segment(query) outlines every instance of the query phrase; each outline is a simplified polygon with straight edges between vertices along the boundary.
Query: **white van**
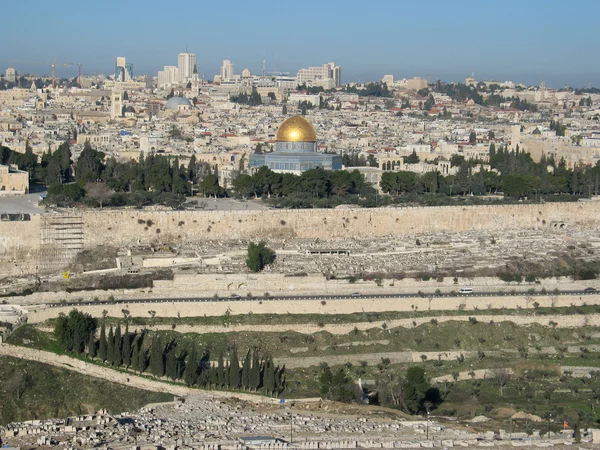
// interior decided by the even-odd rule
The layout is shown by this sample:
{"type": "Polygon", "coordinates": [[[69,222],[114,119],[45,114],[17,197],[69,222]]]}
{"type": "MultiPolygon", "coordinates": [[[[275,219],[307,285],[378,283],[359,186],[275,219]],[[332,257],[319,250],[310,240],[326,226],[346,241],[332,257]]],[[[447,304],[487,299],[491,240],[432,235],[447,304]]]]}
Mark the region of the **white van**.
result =
{"type": "Polygon", "coordinates": [[[471,294],[473,293],[473,289],[469,287],[464,287],[460,289],[459,293],[462,294],[471,294]]]}

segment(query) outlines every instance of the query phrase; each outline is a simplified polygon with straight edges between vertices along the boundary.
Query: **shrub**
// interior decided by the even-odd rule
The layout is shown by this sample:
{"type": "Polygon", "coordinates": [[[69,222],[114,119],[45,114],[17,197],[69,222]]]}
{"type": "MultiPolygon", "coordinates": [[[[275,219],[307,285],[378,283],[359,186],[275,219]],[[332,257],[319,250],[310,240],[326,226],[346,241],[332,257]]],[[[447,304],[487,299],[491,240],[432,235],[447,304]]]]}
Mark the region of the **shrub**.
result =
{"type": "Polygon", "coordinates": [[[259,272],[267,265],[272,263],[275,259],[275,252],[271,249],[265,246],[267,245],[262,241],[257,244],[251,242],[248,246],[248,250],[246,262],[247,267],[253,272],[259,272]]]}
{"type": "Polygon", "coordinates": [[[475,325],[473,324],[477,324],[478,321],[477,320],[475,317],[469,317],[468,319],[470,324],[475,325]]]}
{"type": "Polygon", "coordinates": [[[531,283],[536,281],[536,276],[532,274],[527,274],[525,278],[525,281],[531,283]]]}

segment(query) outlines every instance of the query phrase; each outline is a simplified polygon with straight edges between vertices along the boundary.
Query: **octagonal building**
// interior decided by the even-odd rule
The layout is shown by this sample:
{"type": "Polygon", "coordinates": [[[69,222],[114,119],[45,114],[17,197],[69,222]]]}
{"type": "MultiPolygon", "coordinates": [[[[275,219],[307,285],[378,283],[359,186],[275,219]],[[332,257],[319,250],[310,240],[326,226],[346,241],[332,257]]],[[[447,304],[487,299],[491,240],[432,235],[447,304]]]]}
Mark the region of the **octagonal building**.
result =
{"type": "Polygon", "coordinates": [[[280,126],[276,135],[275,151],[271,153],[264,153],[260,154],[254,153],[250,155],[249,169],[255,169],[265,166],[276,172],[297,174],[309,169],[322,168],[326,170],[338,170],[342,168],[342,159],[340,155],[317,153],[317,137],[313,126],[302,116],[296,115],[284,121],[280,126]]]}

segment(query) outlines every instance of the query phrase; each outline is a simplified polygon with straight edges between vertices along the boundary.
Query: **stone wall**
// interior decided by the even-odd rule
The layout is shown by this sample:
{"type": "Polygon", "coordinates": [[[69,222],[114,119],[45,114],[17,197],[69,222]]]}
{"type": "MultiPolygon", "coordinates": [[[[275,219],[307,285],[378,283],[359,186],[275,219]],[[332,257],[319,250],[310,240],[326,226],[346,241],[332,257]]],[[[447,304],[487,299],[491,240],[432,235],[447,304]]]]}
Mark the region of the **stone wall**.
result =
{"type": "MultiPolygon", "coordinates": [[[[401,236],[419,233],[454,232],[477,230],[499,233],[508,230],[568,227],[591,228],[600,226],[600,202],[579,202],[494,206],[463,206],[363,209],[341,209],[234,211],[187,211],[126,209],[106,210],[88,210],[81,213],[83,240],[83,246],[88,249],[108,242],[116,246],[156,243],[197,243],[207,240],[251,240],[270,237],[279,238],[302,238],[309,239],[393,236],[401,236]]],[[[40,237],[42,233],[40,216],[32,215],[29,222],[0,222],[0,275],[33,274],[40,263],[40,237]]],[[[64,267],[53,267],[57,272],[64,267]]]]}
{"type": "MultiPolygon", "coordinates": [[[[155,311],[158,317],[186,317],[258,314],[344,314],[365,312],[414,311],[416,306],[419,310],[446,311],[462,309],[469,312],[475,309],[502,309],[533,308],[533,303],[529,295],[505,297],[479,297],[475,296],[444,298],[372,298],[359,298],[348,300],[262,300],[242,301],[220,300],[200,302],[173,302],[166,300],[160,303],[127,303],[112,305],[103,304],[90,306],[77,306],[78,309],[89,313],[96,317],[101,317],[105,309],[110,317],[123,317],[122,309],[127,309],[132,317],[149,317],[149,310],[155,311]]],[[[557,297],[543,296],[535,297],[534,302],[538,302],[541,307],[566,307],[572,305],[580,305],[584,303],[591,305],[600,303],[600,295],[586,296],[562,295],[557,297]]],[[[28,307],[28,323],[38,323],[56,317],[61,313],[67,313],[74,307],[66,305],[49,308],[41,307],[28,307]]]]}
{"type": "Polygon", "coordinates": [[[170,242],[196,242],[208,239],[256,239],[271,236],[281,238],[302,238],[371,237],[440,232],[444,231],[457,232],[468,230],[488,230],[498,233],[508,229],[535,229],[545,227],[575,226],[589,228],[600,224],[600,202],[579,202],[575,203],[554,203],[527,205],[483,206],[463,206],[363,209],[232,211],[146,211],[126,209],[107,211],[89,211],[83,214],[84,221],[85,245],[89,247],[110,242],[116,245],[125,245],[133,243],[170,242]]]}
{"type": "Polygon", "coordinates": [[[0,279],[6,276],[15,276],[36,273],[36,267],[39,262],[41,230],[41,216],[32,214],[29,221],[0,221],[0,279]]]}

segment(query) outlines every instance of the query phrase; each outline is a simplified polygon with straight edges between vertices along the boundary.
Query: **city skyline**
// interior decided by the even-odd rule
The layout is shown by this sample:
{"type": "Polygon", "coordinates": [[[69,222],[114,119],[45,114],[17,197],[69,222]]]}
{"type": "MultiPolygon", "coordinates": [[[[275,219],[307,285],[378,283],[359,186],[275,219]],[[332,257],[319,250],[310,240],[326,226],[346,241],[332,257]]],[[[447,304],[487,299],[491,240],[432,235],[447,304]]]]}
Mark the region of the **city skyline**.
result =
{"type": "MultiPolygon", "coordinates": [[[[335,61],[344,69],[342,82],[380,80],[384,74],[392,74],[397,78],[426,77],[448,81],[462,81],[474,72],[477,79],[509,80],[536,85],[545,80],[547,86],[559,88],[566,84],[573,87],[600,86],[600,63],[585,57],[593,54],[599,40],[592,20],[600,10],[600,4],[583,0],[572,2],[567,12],[558,1],[461,2],[460,7],[443,1],[430,1],[420,5],[393,2],[376,9],[338,2],[319,3],[308,1],[301,8],[276,2],[267,2],[259,6],[234,1],[226,12],[216,4],[200,5],[185,0],[172,15],[165,14],[155,1],[126,5],[110,0],[100,9],[67,0],[69,22],[61,11],[32,12],[31,4],[6,4],[5,17],[12,17],[3,29],[6,34],[20,37],[0,51],[2,72],[8,67],[16,67],[20,73],[50,74],[50,67],[13,63],[8,61],[53,61],[85,64],[84,73],[114,74],[114,59],[122,54],[133,64],[134,75],[147,74],[155,76],[164,65],[177,65],[177,55],[186,51],[196,54],[199,74],[207,80],[218,74],[223,60],[230,59],[239,73],[246,67],[254,74],[260,73],[265,59],[268,71],[288,71],[293,74],[300,68],[320,65],[324,61],[335,61]],[[126,26],[117,33],[107,33],[104,26],[80,28],[80,24],[94,13],[94,20],[101,24],[113,19],[112,12],[117,5],[126,26]],[[23,34],[23,23],[37,31],[23,34]],[[52,34],[45,33],[49,24],[54,25],[52,34]]],[[[76,66],[68,69],[57,67],[58,76],[76,76],[76,66]]]]}

